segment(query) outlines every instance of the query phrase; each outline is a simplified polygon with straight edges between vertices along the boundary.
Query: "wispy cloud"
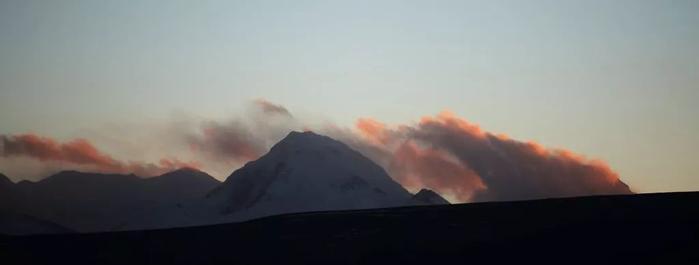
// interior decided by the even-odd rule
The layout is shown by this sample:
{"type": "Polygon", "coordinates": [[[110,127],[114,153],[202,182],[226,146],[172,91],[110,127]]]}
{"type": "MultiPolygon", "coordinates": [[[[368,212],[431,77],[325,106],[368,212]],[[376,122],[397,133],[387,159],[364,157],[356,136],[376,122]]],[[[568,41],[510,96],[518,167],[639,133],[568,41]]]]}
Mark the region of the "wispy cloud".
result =
{"type": "Polygon", "coordinates": [[[292,116],[290,112],[284,106],[277,104],[271,102],[265,99],[260,98],[260,99],[255,100],[254,103],[265,113],[270,114],[274,114],[291,117],[292,116]]]}

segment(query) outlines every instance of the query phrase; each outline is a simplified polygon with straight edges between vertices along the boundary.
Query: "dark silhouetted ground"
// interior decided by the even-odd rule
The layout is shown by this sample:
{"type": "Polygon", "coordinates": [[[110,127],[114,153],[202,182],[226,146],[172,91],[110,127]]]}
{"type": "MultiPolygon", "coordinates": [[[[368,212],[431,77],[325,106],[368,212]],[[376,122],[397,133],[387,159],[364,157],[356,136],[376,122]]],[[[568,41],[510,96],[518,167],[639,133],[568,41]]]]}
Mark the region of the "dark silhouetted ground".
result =
{"type": "Polygon", "coordinates": [[[453,264],[485,263],[498,264],[508,262],[515,264],[699,264],[699,192],[588,197],[529,201],[410,207],[372,210],[324,212],[282,215],[241,223],[163,230],[84,234],[13,237],[7,236],[0,237],[0,263],[7,264],[310,264],[453,264]]]}

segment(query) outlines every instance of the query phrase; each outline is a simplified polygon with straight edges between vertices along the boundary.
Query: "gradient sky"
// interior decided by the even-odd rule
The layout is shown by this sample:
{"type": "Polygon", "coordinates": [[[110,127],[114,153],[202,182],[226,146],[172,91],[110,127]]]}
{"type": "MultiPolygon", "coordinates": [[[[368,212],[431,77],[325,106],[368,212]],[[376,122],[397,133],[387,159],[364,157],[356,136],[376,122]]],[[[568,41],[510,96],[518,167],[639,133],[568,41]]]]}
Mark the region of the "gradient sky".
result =
{"type": "Polygon", "coordinates": [[[405,123],[447,109],[489,130],[525,140],[531,139],[551,147],[563,147],[608,162],[637,192],[699,190],[699,1],[276,1],[0,1],[0,134],[33,132],[60,138],[80,136],[80,132],[108,123],[160,121],[180,112],[217,119],[243,111],[243,104],[260,97],[284,105],[291,111],[330,120],[350,127],[358,117],[371,117],[391,123],[405,123]]]}

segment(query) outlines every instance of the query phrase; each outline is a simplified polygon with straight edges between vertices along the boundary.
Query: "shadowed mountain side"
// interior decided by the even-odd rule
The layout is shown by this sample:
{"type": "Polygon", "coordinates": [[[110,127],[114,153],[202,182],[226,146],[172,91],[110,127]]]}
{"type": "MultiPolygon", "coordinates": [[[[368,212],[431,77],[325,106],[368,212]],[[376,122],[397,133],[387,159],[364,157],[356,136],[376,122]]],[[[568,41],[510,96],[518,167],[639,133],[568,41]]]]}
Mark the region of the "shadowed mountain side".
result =
{"type": "Polygon", "coordinates": [[[175,229],[52,236],[0,237],[0,258],[6,264],[54,264],[58,262],[73,264],[344,264],[410,264],[526,262],[556,264],[695,264],[699,259],[699,207],[699,192],[685,193],[623,195],[540,200],[532,201],[481,203],[384,209],[304,213],[269,217],[242,223],[175,229]]]}

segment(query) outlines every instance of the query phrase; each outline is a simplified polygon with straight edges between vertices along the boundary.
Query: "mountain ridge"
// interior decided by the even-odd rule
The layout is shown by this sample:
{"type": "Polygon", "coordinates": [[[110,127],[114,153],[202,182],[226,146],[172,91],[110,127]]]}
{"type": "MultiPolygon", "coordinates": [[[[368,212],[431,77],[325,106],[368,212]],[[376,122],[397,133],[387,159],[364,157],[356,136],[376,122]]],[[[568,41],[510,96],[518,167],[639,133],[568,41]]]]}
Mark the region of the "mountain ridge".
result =
{"type": "Polygon", "coordinates": [[[175,171],[151,178],[142,178],[135,175],[94,173],[66,170],[51,175],[37,182],[23,181],[12,186],[7,194],[0,194],[7,203],[0,203],[0,210],[25,214],[40,219],[47,220],[79,232],[91,232],[117,230],[141,219],[152,211],[166,204],[171,205],[201,197],[220,183],[208,174],[197,170],[175,171]]]}

